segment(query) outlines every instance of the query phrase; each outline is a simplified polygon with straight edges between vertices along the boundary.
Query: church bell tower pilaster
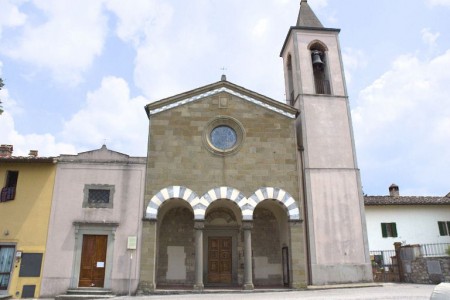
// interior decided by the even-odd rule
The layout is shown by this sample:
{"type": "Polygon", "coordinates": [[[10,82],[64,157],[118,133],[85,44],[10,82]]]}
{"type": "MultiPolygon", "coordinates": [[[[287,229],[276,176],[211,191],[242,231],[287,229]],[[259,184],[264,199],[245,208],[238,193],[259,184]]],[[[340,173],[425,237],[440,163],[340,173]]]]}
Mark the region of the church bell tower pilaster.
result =
{"type": "Polygon", "coordinates": [[[283,64],[285,77],[286,103],[298,109],[300,113],[296,121],[299,155],[299,170],[302,181],[299,188],[303,191],[308,244],[309,284],[320,285],[325,284],[372,281],[371,267],[369,257],[362,190],[354,143],[349,104],[344,75],[343,65],[339,42],[339,29],[325,28],[314,13],[306,0],[302,0],[296,25],[290,28],[280,54],[283,59],[283,64]]]}

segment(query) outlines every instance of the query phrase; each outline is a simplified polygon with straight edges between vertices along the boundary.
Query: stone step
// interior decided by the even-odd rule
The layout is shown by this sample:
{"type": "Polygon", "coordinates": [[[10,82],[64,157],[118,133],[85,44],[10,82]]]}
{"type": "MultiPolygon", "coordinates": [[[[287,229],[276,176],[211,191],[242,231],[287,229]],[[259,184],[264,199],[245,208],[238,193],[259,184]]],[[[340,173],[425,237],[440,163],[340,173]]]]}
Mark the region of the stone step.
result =
{"type": "Polygon", "coordinates": [[[79,294],[66,294],[62,295],[59,295],[55,297],[55,300],[79,300],[98,299],[106,299],[113,298],[116,296],[114,295],[98,295],[92,294],[94,295],[86,294],[81,295],[79,294]]]}
{"type": "Polygon", "coordinates": [[[12,296],[10,295],[5,294],[7,295],[1,295],[0,293],[0,299],[3,300],[7,299],[11,299],[12,296]]]}
{"type": "Polygon", "coordinates": [[[98,299],[107,299],[115,297],[115,295],[113,295],[111,290],[107,289],[95,288],[79,288],[75,289],[71,289],[67,290],[66,294],[62,295],[55,296],[55,300],[77,300],[98,299]]]}
{"type": "Polygon", "coordinates": [[[67,290],[66,294],[81,295],[87,294],[104,295],[108,295],[112,294],[112,291],[108,289],[98,288],[78,288],[74,289],[71,289],[67,290]]]}

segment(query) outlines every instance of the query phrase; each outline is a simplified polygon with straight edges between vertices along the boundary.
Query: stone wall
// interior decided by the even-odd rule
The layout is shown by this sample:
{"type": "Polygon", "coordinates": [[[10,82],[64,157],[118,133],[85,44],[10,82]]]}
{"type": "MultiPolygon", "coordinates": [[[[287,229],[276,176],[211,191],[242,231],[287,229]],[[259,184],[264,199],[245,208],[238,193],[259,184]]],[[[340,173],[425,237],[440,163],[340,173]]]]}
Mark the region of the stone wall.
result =
{"type": "MultiPolygon", "coordinates": [[[[163,188],[170,186],[184,186],[201,195],[213,188],[223,186],[228,186],[238,190],[248,197],[261,187],[275,187],[283,189],[298,201],[300,197],[298,185],[297,159],[296,155],[297,147],[294,120],[277,113],[255,105],[237,97],[225,94],[211,97],[153,115],[150,119],[150,129],[146,197],[146,205],[155,194],[163,188]],[[211,153],[204,141],[204,136],[207,132],[208,124],[219,117],[230,117],[241,123],[245,134],[238,152],[228,155],[222,156],[211,153]],[[227,97],[227,107],[219,107],[220,97],[227,97]]],[[[297,206],[301,207],[300,201],[297,206]]]]}
{"type": "Polygon", "coordinates": [[[440,257],[418,257],[410,262],[408,261],[404,263],[404,275],[405,282],[425,284],[438,284],[442,282],[450,282],[450,257],[446,256],[440,257]]]}
{"type": "Polygon", "coordinates": [[[157,266],[158,264],[156,279],[157,284],[162,285],[178,284],[185,285],[193,285],[195,276],[195,270],[194,266],[195,258],[195,253],[194,222],[192,213],[189,209],[182,207],[171,209],[164,217],[161,223],[159,231],[159,250],[157,258],[157,266]]]}
{"type": "Polygon", "coordinates": [[[253,263],[254,261],[254,285],[282,285],[282,263],[280,239],[279,228],[278,222],[273,213],[267,209],[257,208],[254,214],[254,225],[252,233],[253,263]]]}

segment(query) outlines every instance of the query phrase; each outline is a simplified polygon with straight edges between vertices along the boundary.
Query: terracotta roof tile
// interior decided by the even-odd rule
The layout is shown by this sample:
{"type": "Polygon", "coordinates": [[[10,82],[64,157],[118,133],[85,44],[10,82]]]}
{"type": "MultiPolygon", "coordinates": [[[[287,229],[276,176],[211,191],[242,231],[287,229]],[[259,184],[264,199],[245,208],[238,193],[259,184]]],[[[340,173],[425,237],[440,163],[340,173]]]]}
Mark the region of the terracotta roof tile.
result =
{"type": "Polygon", "coordinates": [[[56,162],[57,158],[58,157],[45,157],[25,156],[10,156],[8,157],[0,157],[0,162],[15,162],[19,163],[36,162],[56,162]]]}
{"type": "Polygon", "coordinates": [[[393,205],[450,205],[450,198],[448,195],[443,197],[429,196],[398,196],[394,197],[390,196],[364,196],[364,204],[367,206],[393,205]]]}

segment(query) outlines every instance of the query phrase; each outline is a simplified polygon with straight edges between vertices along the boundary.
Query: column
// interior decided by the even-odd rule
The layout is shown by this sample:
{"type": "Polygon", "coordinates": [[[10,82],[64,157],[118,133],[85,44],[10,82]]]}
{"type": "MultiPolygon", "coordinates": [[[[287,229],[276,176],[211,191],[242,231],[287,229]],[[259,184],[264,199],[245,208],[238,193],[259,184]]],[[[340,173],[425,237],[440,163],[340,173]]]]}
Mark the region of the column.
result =
{"type": "Polygon", "coordinates": [[[243,289],[246,290],[250,290],[254,289],[254,286],[252,280],[252,257],[251,234],[251,230],[253,226],[253,223],[248,221],[244,221],[242,226],[244,231],[244,282],[243,289]]]}
{"type": "Polygon", "coordinates": [[[198,291],[202,291],[204,287],[203,280],[203,236],[204,222],[202,221],[196,221],[194,225],[195,231],[195,283],[193,289],[198,291]]]}

